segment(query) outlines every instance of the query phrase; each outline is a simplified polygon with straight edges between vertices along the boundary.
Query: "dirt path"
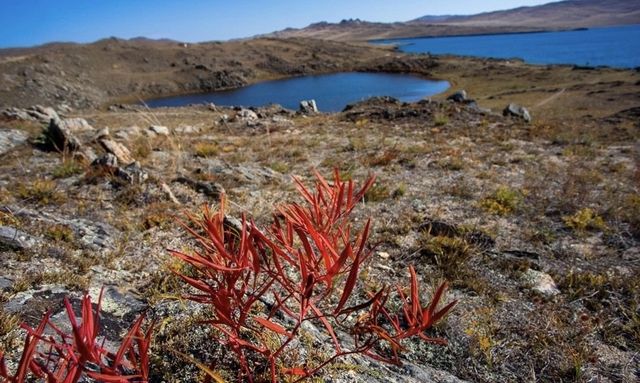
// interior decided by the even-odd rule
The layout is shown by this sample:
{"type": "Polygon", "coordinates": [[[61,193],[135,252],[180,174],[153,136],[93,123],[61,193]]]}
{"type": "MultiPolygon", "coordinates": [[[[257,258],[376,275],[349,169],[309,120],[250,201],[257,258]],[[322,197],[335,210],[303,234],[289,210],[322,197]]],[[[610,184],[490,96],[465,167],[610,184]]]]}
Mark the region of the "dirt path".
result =
{"type": "Polygon", "coordinates": [[[561,90],[546,98],[541,101],[532,107],[532,109],[540,107],[556,99],[562,95],[566,90],[566,88],[562,88],[561,90]]]}

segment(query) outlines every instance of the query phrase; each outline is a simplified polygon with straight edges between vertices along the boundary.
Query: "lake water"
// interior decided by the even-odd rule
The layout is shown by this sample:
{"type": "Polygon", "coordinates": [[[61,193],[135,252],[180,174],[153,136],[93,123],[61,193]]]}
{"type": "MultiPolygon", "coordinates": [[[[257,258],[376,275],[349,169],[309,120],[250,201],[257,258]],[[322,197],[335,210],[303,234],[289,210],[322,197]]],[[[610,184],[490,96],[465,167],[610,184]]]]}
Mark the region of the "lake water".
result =
{"type": "Polygon", "coordinates": [[[500,58],[521,58],[530,63],[537,64],[571,64],[583,66],[608,66],[622,68],[632,68],[640,66],[640,25],[632,25],[560,32],[516,34],[489,35],[458,37],[420,38],[377,41],[375,43],[398,44],[400,49],[405,52],[461,55],[500,58]]]}
{"type": "Polygon", "coordinates": [[[262,106],[275,103],[291,109],[297,110],[301,100],[315,99],[320,111],[329,112],[341,111],[347,104],[375,96],[391,96],[406,102],[413,102],[446,91],[449,87],[449,82],[428,80],[416,76],[401,74],[369,73],[348,72],[335,74],[302,77],[258,83],[241,88],[204,94],[195,94],[149,100],[145,103],[151,107],[174,106],[182,106],[191,104],[210,103],[223,106],[262,106]]]}

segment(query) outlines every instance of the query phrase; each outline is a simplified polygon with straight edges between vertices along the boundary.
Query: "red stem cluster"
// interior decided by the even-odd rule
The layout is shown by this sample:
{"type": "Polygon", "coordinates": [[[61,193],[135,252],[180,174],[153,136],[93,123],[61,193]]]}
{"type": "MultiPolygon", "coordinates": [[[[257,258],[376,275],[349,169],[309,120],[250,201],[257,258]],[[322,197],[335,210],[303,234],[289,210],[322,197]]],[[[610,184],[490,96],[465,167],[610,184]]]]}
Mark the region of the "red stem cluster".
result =
{"type": "Polygon", "coordinates": [[[387,306],[392,289],[384,288],[370,294],[366,301],[354,304],[356,287],[363,265],[370,257],[373,251],[368,242],[371,226],[369,219],[358,232],[353,229],[351,212],[375,181],[371,176],[360,189],[356,190],[352,181],[342,181],[337,170],[331,183],[316,173],[315,189],[311,190],[296,178],[295,183],[306,204],[293,203],[279,207],[269,228],[263,231],[243,216],[241,228],[233,228],[225,224],[224,197],[217,212],[205,208],[201,217],[190,217],[193,225],[183,225],[198,242],[198,249],[190,252],[171,251],[172,255],[192,266],[189,272],[175,271],[179,276],[195,290],[185,298],[210,306],[213,318],[207,322],[218,331],[220,341],[233,351],[241,368],[239,380],[253,382],[266,374],[271,382],[277,382],[284,375],[298,381],[310,377],[328,364],[345,355],[359,353],[390,363],[400,364],[403,339],[417,336],[428,342],[443,344],[446,340],[427,337],[424,332],[441,319],[457,302],[452,302],[438,310],[438,306],[447,284],[440,285],[427,307],[420,304],[420,291],[414,268],[410,267],[410,292],[408,297],[401,287],[396,288],[397,297],[402,303],[402,312],[393,314],[387,306]],[[324,330],[335,351],[322,361],[307,360],[297,365],[287,365],[286,352],[300,333],[304,322],[310,322],[324,330]],[[353,341],[346,345],[338,336],[338,331],[352,335],[353,341]],[[264,362],[262,369],[256,367],[256,356],[264,362]]]}
{"type": "Polygon", "coordinates": [[[27,332],[23,349],[15,374],[11,375],[7,369],[4,357],[0,351],[0,381],[4,383],[22,383],[30,380],[30,375],[50,383],[75,383],[86,377],[101,382],[121,383],[140,382],[148,382],[149,366],[148,354],[151,338],[152,326],[144,334],[142,327],[144,316],[140,316],[128,331],[116,353],[109,352],[98,339],[100,328],[99,312],[102,296],[102,291],[94,313],[90,295],[85,294],[82,300],[80,322],[76,316],[68,299],[65,297],[65,306],[72,333],[67,334],[50,321],[50,313],[46,314],[35,329],[23,324],[22,328],[27,332]]]}

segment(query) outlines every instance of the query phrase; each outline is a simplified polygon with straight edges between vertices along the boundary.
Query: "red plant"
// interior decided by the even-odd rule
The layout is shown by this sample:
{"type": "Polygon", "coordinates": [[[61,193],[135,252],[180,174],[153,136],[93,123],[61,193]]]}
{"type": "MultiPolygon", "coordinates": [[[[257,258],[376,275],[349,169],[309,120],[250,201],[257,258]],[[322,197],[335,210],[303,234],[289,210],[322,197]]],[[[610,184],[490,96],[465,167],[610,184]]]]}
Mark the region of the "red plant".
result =
{"type": "Polygon", "coordinates": [[[373,251],[367,244],[371,225],[369,220],[358,233],[353,229],[350,213],[374,181],[374,177],[368,178],[363,187],[356,191],[352,181],[342,181],[337,170],[331,183],[318,174],[314,192],[308,189],[299,179],[295,179],[299,191],[306,202],[305,206],[293,203],[279,208],[268,231],[260,230],[243,216],[241,228],[234,229],[225,224],[224,196],[219,210],[213,213],[206,207],[201,217],[190,217],[195,228],[183,225],[198,243],[200,249],[189,252],[171,251],[172,255],[192,266],[189,273],[174,271],[195,290],[185,298],[211,306],[213,318],[207,322],[221,334],[218,340],[229,347],[236,356],[240,367],[239,380],[252,382],[266,374],[272,382],[278,381],[281,373],[299,381],[311,376],[339,357],[354,353],[365,354],[386,362],[400,364],[401,340],[417,335],[426,341],[443,344],[446,340],[430,338],[423,333],[445,315],[457,303],[453,301],[438,311],[437,307],[447,285],[440,286],[429,305],[421,307],[417,277],[411,266],[411,290],[409,298],[398,288],[398,297],[403,303],[402,318],[384,307],[391,297],[388,287],[370,295],[368,300],[352,305],[360,272],[373,251]],[[286,351],[291,350],[304,322],[310,322],[324,329],[333,343],[334,353],[321,361],[308,360],[287,367],[286,351]],[[352,335],[353,344],[345,344],[338,336],[338,331],[352,335]],[[387,344],[392,351],[386,352],[380,344],[387,344]]]}
{"type": "Polygon", "coordinates": [[[50,321],[50,313],[45,314],[38,327],[34,329],[24,324],[22,326],[27,332],[21,357],[15,375],[10,375],[5,363],[4,357],[0,352],[0,377],[3,383],[21,383],[26,381],[29,373],[37,378],[45,379],[49,383],[75,383],[85,376],[100,382],[126,383],[131,382],[147,382],[149,373],[148,366],[149,361],[148,356],[152,327],[144,334],[141,329],[145,315],[140,316],[129,330],[116,353],[110,352],[97,340],[100,328],[99,313],[102,296],[102,291],[94,313],[90,296],[86,294],[82,298],[80,324],[76,318],[69,300],[65,297],[65,305],[69,322],[72,328],[71,334],[65,333],[50,321]],[[53,335],[44,334],[48,328],[53,335]]]}

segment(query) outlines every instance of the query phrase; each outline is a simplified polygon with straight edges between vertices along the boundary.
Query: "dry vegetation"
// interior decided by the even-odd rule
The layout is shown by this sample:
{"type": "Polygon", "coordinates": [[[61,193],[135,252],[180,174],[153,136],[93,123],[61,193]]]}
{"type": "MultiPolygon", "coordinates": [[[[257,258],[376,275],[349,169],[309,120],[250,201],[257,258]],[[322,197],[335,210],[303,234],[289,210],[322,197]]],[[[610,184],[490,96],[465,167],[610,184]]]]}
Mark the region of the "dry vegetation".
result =
{"type": "MultiPolygon", "coordinates": [[[[233,215],[249,211],[259,222],[266,223],[273,206],[291,198],[293,191],[290,174],[309,175],[313,168],[326,175],[338,167],[345,179],[361,179],[373,172],[378,182],[368,191],[358,215],[377,217],[372,240],[378,243],[376,255],[364,274],[364,283],[374,289],[402,278],[395,272],[413,263],[428,285],[448,279],[460,306],[436,332],[449,338],[450,346],[439,350],[411,341],[408,359],[446,370],[470,381],[568,380],[584,381],[596,378],[630,382],[637,373],[637,352],[640,344],[638,310],[638,214],[640,207],[637,147],[611,133],[630,122],[611,123],[608,119],[594,120],[601,130],[585,142],[581,126],[545,120],[527,124],[449,103],[421,103],[407,106],[375,102],[338,115],[290,116],[290,123],[281,126],[265,117],[262,124],[251,128],[240,122],[217,124],[224,110],[216,112],[203,108],[153,110],[153,118],[172,128],[187,124],[201,129],[196,135],[174,134],[164,139],[125,140],[152,175],[144,185],[126,185],[109,175],[59,170],[67,165],[59,154],[26,148],[5,157],[2,173],[14,175],[3,183],[3,221],[47,239],[42,252],[5,252],[15,282],[8,296],[43,285],[61,284],[72,290],[115,281],[137,291],[162,312],[184,287],[167,271],[171,261],[164,248],[184,249],[182,232],[171,216],[217,200],[176,181],[177,175],[219,184],[227,191],[233,215]],[[19,211],[24,208],[63,213],[68,217],[88,217],[115,227],[116,245],[92,256],[66,224],[34,220],[19,211]],[[532,291],[525,277],[530,270],[548,272],[556,282],[561,294],[550,298],[532,291]],[[416,110],[421,117],[384,119],[374,113],[381,107],[393,112],[416,110]],[[173,203],[161,189],[166,182],[181,205],[173,203]],[[29,174],[16,172],[26,166],[33,170],[29,174]],[[32,270],[37,265],[48,265],[46,271],[32,270]]],[[[207,343],[186,326],[173,324],[198,320],[187,313],[165,318],[152,348],[152,365],[160,375],[167,368],[197,372],[161,350],[168,344],[172,349],[199,350],[207,343]]],[[[148,113],[131,112],[85,114],[94,126],[148,125],[148,113]]],[[[232,377],[224,358],[213,348],[203,362],[213,363],[222,376],[232,377]]],[[[14,323],[14,317],[5,315],[2,325],[14,323]]],[[[626,129],[637,140],[637,126],[626,129]]]]}

